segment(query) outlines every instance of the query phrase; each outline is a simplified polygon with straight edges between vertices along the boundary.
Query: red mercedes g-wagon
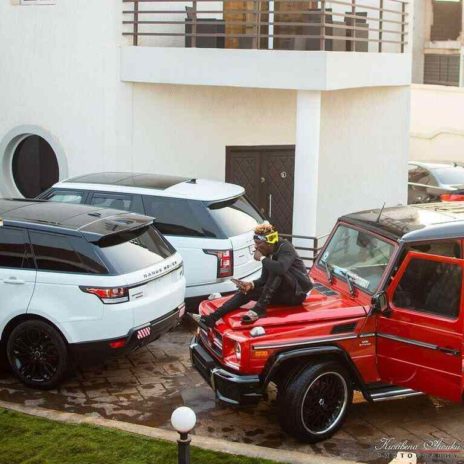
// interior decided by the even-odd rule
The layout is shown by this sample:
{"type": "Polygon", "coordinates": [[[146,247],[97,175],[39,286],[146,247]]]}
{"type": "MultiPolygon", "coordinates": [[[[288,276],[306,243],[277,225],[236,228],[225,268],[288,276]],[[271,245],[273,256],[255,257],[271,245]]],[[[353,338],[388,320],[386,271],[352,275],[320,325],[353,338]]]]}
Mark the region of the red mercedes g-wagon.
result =
{"type": "MultiPolygon", "coordinates": [[[[353,390],[359,390],[369,402],[424,393],[459,402],[463,400],[463,344],[464,338],[463,277],[464,203],[441,203],[365,211],[340,218],[310,272],[315,285],[301,306],[269,308],[267,315],[250,326],[241,324],[241,317],[248,306],[227,316],[207,332],[199,329],[190,347],[193,364],[215,391],[220,400],[235,405],[259,401],[271,381],[277,385],[277,404],[280,422],[284,430],[305,442],[317,442],[329,437],[340,428],[352,401],[353,390]]],[[[200,309],[201,314],[208,314],[223,303],[223,299],[202,302],[200,309]]]]}

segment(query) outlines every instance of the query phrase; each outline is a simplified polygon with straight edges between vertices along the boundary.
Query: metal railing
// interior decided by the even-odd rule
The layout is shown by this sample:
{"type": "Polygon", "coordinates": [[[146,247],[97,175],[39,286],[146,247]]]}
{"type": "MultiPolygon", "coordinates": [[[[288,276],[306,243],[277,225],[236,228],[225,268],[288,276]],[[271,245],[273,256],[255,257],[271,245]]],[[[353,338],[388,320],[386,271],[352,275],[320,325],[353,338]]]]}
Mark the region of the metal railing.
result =
{"type": "Polygon", "coordinates": [[[310,269],[312,266],[324,244],[325,240],[328,235],[316,237],[297,235],[283,234],[278,234],[283,238],[284,238],[292,243],[305,263],[307,269],[310,269]]]}
{"type": "Polygon", "coordinates": [[[173,46],[182,47],[215,48],[310,50],[380,52],[405,52],[408,36],[409,0],[199,0],[121,0],[128,6],[123,9],[124,36],[131,36],[133,45],[173,46]]]}

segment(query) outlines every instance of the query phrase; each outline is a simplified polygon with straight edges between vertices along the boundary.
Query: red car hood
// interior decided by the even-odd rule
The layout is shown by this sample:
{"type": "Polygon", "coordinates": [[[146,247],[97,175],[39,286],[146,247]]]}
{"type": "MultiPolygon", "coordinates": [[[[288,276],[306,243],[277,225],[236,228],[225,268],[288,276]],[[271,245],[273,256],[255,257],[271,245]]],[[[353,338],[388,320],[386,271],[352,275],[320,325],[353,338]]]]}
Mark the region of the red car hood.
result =
{"type": "MultiPolygon", "coordinates": [[[[313,289],[307,297],[304,303],[298,306],[287,306],[272,307],[268,308],[266,317],[261,318],[253,324],[241,324],[241,318],[246,312],[253,307],[255,303],[251,302],[240,309],[231,313],[223,318],[223,321],[218,324],[221,331],[221,325],[226,324],[222,329],[230,328],[237,330],[241,330],[255,326],[269,327],[274,326],[298,324],[303,324],[326,321],[362,317],[366,315],[366,309],[358,302],[354,299],[335,292],[333,295],[327,296],[313,289]]],[[[222,298],[203,302],[200,306],[200,313],[203,315],[209,314],[222,305],[229,298],[222,298]]]]}

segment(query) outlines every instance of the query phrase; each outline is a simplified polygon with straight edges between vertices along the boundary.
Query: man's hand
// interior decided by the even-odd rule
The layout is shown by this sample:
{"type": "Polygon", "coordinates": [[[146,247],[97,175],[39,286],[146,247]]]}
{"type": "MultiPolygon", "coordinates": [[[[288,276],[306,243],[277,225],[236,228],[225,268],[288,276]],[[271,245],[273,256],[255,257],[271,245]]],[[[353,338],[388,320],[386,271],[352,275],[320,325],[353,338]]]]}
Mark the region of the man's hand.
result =
{"type": "Polygon", "coordinates": [[[240,291],[245,294],[246,294],[254,288],[254,286],[252,282],[245,282],[241,281],[242,285],[241,284],[240,291]]]}
{"type": "Polygon", "coordinates": [[[231,279],[234,284],[236,285],[239,290],[240,291],[245,294],[252,290],[254,286],[252,282],[247,282],[235,279],[231,279]]]}
{"type": "Polygon", "coordinates": [[[261,259],[261,258],[265,256],[257,247],[254,253],[254,258],[256,261],[260,261],[261,259]]]}

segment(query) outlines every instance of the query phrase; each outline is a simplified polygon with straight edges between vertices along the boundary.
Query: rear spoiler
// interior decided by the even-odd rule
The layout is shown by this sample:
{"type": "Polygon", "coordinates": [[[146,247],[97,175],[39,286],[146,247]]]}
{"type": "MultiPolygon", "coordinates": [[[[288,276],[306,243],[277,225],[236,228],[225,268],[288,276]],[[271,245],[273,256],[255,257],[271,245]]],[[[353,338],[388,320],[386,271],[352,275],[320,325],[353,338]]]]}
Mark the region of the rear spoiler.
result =
{"type": "Polygon", "coordinates": [[[134,232],[150,226],[155,222],[154,218],[142,215],[131,213],[111,216],[101,218],[82,227],[80,231],[87,241],[97,244],[104,240],[117,238],[117,236],[129,232],[134,232]]]}

